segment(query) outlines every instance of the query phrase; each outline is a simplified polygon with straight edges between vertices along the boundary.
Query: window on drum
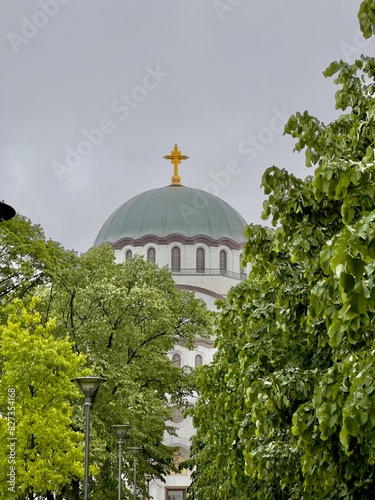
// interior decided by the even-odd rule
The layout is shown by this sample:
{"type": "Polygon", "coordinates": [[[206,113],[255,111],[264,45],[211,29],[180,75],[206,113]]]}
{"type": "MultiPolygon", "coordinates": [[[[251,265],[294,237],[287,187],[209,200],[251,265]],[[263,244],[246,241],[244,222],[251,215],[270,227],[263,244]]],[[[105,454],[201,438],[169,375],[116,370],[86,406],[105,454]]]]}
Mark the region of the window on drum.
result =
{"type": "Polygon", "coordinates": [[[155,263],[156,257],[156,252],[154,247],[150,247],[147,251],[147,260],[152,262],[155,263]]]}
{"type": "Polygon", "coordinates": [[[180,271],[181,269],[181,252],[179,247],[173,247],[171,253],[171,267],[172,271],[180,271]]]}
{"type": "Polygon", "coordinates": [[[220,270],[222,271],[226,271],[227,269],[227,254],[225,250],[221,250],[220,253],[220,270]]]}
{"type": "Polygon", "coordinates": [[[203,248],[197,248],[196,253],[196,271],[199,272],[204,272],[205,268],[205,252],[203,248]]]}

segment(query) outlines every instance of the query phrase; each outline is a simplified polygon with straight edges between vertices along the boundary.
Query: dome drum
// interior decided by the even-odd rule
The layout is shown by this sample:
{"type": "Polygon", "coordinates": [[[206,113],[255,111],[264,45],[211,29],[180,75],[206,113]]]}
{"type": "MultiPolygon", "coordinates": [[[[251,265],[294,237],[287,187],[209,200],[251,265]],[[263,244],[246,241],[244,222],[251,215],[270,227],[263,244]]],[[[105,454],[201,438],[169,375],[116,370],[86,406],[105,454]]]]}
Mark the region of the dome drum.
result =
{"type": "Polygon", "coordinates": [[[168,245],[157,244],[155,239],[150,238],[149,243],[141,245],[137,244],[130,244],[129,240],[125,246],[114,245],[115,253],[118,262],[123,262],[135,254],[141,255],[146,259],[157,263],[159,267],[167,267],[173,275],[180,276],[197,276],[206,277],[211,276],[224,277],[240,281],[246,278],[246,274],[240,264],[241,248],[233,249],[232,245],[215,244],[214,246],[210,246],[200,240],[193,245],[186,245],[177,238],[171,238],[168,245]],[[179,248],[179,260],[178,265],[173,265],[172,258],[174,248],[179,248]],[[198,253],[200,250],[203,254],[203,262],[198,262],[198,253]],[[150,249],[154,250],[153,254],[156,258],[150,259],[150,249]],[[223,265],[222,258],[223,252],[225,255],[225,265],[223,265]]]}

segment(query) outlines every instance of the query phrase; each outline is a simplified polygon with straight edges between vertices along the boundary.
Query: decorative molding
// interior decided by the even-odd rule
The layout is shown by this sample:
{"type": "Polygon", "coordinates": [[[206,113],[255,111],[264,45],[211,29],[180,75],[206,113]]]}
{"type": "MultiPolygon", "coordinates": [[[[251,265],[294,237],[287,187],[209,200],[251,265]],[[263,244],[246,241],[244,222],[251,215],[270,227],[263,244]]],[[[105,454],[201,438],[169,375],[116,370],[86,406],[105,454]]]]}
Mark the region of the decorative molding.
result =
{"type": "Polygon", "coordinates": [[[176,287],[180,289],[184,289],[190,291],[195,291],[212,297],[218,299],[223,299],[224,295],[219,294],[211,290],[193,285],[177,284],[176,283],[176,287]]]}
{"type": "Polygon", "coordinates": [[[164,237],[160,237],[153,235],[147,235],[137,239],[128,237],[124,237],[114,243],[110,243],[115,250],[120,250],[127,245],[135,247],[143,247],[148,244],[151,243],[158,245],[169,245],[173,243],[180,243],[183,245],[193,245],[201,243],[206,245],[209,247],[214,247],[225,246],[232,250],[241,250],[244,246],[244,242],[239,243],[229,238],[221,238],[216,240],[204,235],[200,235],[192,237],[187,237],[180,234],[174,234],[164,237]]]}
{"type": "Polygon", "coordinates": [[[199,346],[207,348],[213,348],[214,345],[214,341],[209,339],[197,339],[194,344],[196,346],[194,347],[199,347],[199,346]]]}
{"type": "Polygon", "coordinates": [[[182,436],[167,436],[163,441],[165,445],[172,447],[181,447],[185,449],[189,452],[190,452],[190,439],[187,438],[182,436]]]}
{"type": "Polygon", "coordinates": [[[200,270],[195,269],[197,268],[182,268],[178,270],[174,269],[167,268],[172,272],[172,275],[187,276],[221,276],[237,280],[238,281],[242,281],[246,279],[248,275],[239,273],[233,271],[225,270],[217,268],[207,268],[200,270]]]}

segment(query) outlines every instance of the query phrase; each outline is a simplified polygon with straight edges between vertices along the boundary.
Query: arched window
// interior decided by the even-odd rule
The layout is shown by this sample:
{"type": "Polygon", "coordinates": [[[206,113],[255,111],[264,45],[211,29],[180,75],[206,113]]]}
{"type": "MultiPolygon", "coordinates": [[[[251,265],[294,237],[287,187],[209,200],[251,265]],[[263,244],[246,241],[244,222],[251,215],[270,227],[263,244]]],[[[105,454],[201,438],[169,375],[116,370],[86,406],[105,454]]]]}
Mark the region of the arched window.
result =
{"type": "Polygon", "coordinates": [[[151,262],[155,263],[156,256],[156,252],[154,247],[149,247],[147,251],[147,260],[151,261],[151,262]]]}
{"type": "Polygon", "coordinates": [[[132,258],[132,249],[131,251],[130,249],[126,251],[126,260],[131,260],[132,258]]]}
{"type": "Polygon", "coordinates": [[[180,248],[176,246],[172,248],[171,255],[171,267],[172,271],[180,271],[181,269],[181,255],[180,248]]]}
{"type": "Polygon", "coordinates": [[[180,368],[181,368],[181,358],[180,354],[176,353],[174,353],[172,357],[172,364],[177,367],[180,368]]]}
{"type": "Polygon", "coordinates": [[[227,255],[225,250],[221,250],[220,253],[220,270],[222,271],[226,271],[227,269],[227,255]]]}
{"type": "Polygon", "coordinates": [[[203,364],[203,360],[202,355],[199,354],[195,356],[195,368],[196,368],[202,365],[203,364]]]}
{"type": "Polygon", "coordinates": [[[199,272],[204,272],[205,268],[205,252],[203,248],[197,248],[196,253],[196,271],[199,272]]]}
{"type": "MultiPolygon", "coordinates": [[[[169,475],[187,475],[187,470],[181,466],[182,463],[186,461],[186,460],[180,450],[173,452],[173,461],[174,465],[177,470],[177,473],[174,469],[169,471],[169,475]]],[[[186,494],[185,489],[178,489],[180,488],[174,489],[168,489],[168,500],[183,500],[186,498],[186,494]]],[[[182,418],[181,422],[183,420],[183,416],[182,418]]],[[[175,421],[172,419],[173,423],[175,421]]]]}
{"type": "Polygon", "coordinates": [[[183,415],[183,410],[179,408],[174,408],[172,412],[172,417],[171,419],[173,423],[180,423],[184,420],[183,415]]]}

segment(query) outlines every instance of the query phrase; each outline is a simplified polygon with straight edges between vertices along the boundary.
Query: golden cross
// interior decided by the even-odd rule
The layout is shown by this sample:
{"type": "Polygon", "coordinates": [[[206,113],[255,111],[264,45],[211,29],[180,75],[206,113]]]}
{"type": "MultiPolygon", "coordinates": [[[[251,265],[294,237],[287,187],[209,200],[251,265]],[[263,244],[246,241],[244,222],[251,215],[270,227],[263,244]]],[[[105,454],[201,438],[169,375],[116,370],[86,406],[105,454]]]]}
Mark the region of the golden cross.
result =
{"type": "Polygon", "coordinates": [[[178,164],[182,162],[180,161],[183,160],[190,158],[189,157],[185,155],[181,155],[181,153],[178,149],[177,143],[176,145],[175,143],[174,150],[170,152],[172,153],[170,155],[166,155],[162,158],[169,159],[172,161],[170,162],[174,164],[174,173],[172,177],[171,178],[172,184],[170,185],[181,185],[181,178],[178,172],[178,164]]]}

